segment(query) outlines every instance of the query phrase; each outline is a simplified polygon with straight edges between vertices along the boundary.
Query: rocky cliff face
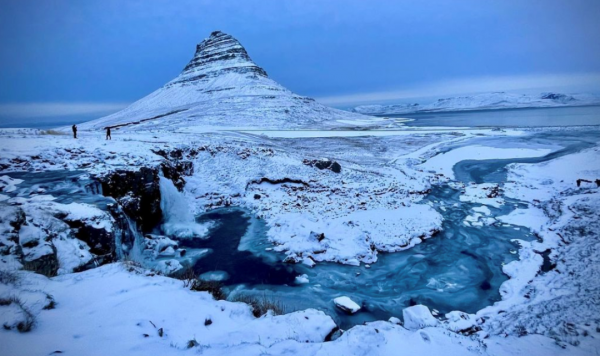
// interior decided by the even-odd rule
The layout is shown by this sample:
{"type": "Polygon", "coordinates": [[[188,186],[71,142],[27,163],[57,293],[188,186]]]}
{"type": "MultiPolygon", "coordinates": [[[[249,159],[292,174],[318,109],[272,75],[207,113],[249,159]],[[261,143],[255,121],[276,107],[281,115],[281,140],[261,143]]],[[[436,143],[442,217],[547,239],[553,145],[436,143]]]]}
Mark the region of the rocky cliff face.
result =
{"type": "Polygon", "coordinates": [[[179,131],[198,131],[207,126],[224,126],[240,128],[291,128],[339,125],[336,120],[365,120],[364,116],[330,108],[322,105],[309,98],[295,94],[268,77],[267,72],[252,61],[247,51],[237,39],[217,30],[197,45],[195,54],[177,77],[158,90],[134,103],[125,109],[112,115],[80,125],[81,130],[101,130],[108,125],[126,131],[134,130],[175,129],[179,131]]]}

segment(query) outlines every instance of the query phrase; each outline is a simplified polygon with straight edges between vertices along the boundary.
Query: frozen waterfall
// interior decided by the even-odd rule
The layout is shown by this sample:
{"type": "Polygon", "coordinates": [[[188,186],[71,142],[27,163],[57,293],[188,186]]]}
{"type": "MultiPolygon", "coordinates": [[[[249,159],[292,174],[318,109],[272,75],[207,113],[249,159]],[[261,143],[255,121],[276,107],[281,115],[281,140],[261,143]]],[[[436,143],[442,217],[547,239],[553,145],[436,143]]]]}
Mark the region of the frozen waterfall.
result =
{"type": "Polygon", "coordinates": [[[208,226],[196,223],[194,214],[187,203],[184,195],[176,189],[172,181],[160,175],[161,210],[163,214],[163,221],[162,228],[165,234],[171,236],[178,238],[204,238],[208,231],[208,226]]]}

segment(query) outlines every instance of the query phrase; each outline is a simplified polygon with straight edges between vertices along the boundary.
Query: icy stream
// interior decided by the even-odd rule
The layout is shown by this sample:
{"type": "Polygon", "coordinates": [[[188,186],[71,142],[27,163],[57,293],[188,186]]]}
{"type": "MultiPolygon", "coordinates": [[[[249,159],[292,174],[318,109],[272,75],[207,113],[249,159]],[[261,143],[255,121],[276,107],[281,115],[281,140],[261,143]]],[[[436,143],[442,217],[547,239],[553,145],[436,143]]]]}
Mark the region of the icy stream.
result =
{"type": "MultiPolygon", "coordinates": [[[[193,247],[208,247],[213,249],[213,253],[197,262],[195,269],[198,274],[221,270],[231,277],[223,283],[242,293],[264,296],[283,302],[290,309],[320,308],[333,316],[341,327],[345,328],[367,321],[399,316],[403,308],[412,304],[424,304],[443,313],[455,310],[474,312],[499,300],[498,286],[507,279],[501,270],[502,264],[515,260],[518,247],[510,239],[532,240],[532,236],[524,229],[516,230],[512,227],[499,225],[482,227],[466,226],[463,222],[466,216],[473,212],[469,209],[481,205],[459,203],[460,191],[445,186],[435,188],[427,198],[444,216],[443,232],[408,250],[389,254],[380,254],[378,262],[370,266],[348,266],[332,263],[322,263],[313,268],[302,265],[285,265],[273,258],[269,261],[267,256],[274,253],[264,251],[267,245],[264,227],[254,227],[250,234],[245,233],[251,219],[248,214],[239,210],[224,210],[203,215],[200,219],[216,221],[221,228],[211,230],[208,240],[193,247]],[[349,317],[333,307],[332,298],[347,295],[363,306],[363,311],[349,317]],[[310,283],[298,285],[293,284],[294,275],[307,274],[310,283]],[[252,253],[236,250],[237,238],[243,236],[242,241],[252,253]]],[[[503,215],[512,209],[512,205],[501,209],[493,209],[493,215],[503,215]]]]}
{"type": "Polygon", "coordinates": [[[68,204],[74,202],[92,204],[106,211],[106,204],[115,202],[115,200],[102,196],[102,186],[99,182],[92,179],[83,171],[55,170],[57,171],[33,172],[9,172],[0,174],[8,176],[14,179],[19,179],[24,181],[17,185],[15,191],[6,194],[13,197],[37,195],[51,195],[56,203],[68,204]]]}
{"type": "MultiPolygon", "coordinates": [[[[401,315],[402,308],[414,304],[424,304],[442,314],[455,310],[475,312],[500,300],[499,287],[507,278],[502,271],[502,266],[518,258],[518,244],[511,241],[517,239],[529,241],[535,239],[528,229],[500,223],[495,217],[508,214],[517,207],[526,208],[524,204],[503,197],[505,203],[497,208],[489,206],[482,208],[482,204],[461,201],[462,189],[453,185],[434,186],[422,203],[432,205],[444,218],[443,229],[441,233],[408,250],[389,254],[380,254],[377,262],[370,266],[349,266],[331,263],[321,263],[312,268],[302,265],[284,265],[275,253],[265,250],[268,246],[265,230],[249,213],[238,210],[224,210],[212,212],[201,217],[201,221],[216,221],[221,228],[209,231],[209,240],[213,251],[209,260],[201,259],[196,265],[196,271],[201,274],[216,270],[230,278],[223,282],[237,293],[254,294],[283,302],[289,310],[316,308],[327,311],[342,328],[373,320],[379,320],[401,315]],[[336,309],[331,301],[338,296],[348,296],[363,306],[362,311],[350,316],[336,309]],[[309,283],[297,285],[293,283],[290,275],[307,275],[309,283]],[[242,235],[240,246],[252,252],[255,256],[234,249],[242,235]],[[479,221],[471,224],[476,213],[480,214],[479,221]]],[[[541,162],[587,148],[596,137],[571,136],[568,132],[538,134],[524,143],[515,138],[511,145],[556,145],[556,136],[560,135],[562,147],[545,157],[529,159],[462,161],[453,168],[458,181],[482,183],[503,183],[506,179],[506,165],[516,162],[541,162]]],[[[497,145],[507,145],[505,141],[497,145]]]]}

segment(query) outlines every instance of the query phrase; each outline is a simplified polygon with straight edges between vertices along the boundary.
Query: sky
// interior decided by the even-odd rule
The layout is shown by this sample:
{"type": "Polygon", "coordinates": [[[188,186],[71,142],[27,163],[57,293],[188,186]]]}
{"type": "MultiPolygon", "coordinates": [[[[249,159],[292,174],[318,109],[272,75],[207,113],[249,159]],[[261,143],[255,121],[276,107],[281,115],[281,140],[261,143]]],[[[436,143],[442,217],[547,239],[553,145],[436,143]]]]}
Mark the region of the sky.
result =
{"type": "Polygon", "coordinates": [[[234,36],[243,44],[255,62],[266,70],[269,76],[296,93],[316,98],[325,104],[342,107],[371,103],[417,101],[428,98],[494,91],[534,92],[549,91],[578,92],[600,92],[600,0],[465,0],[395,1],[329,0],[159,1],[88,0],[84,1],[0,0],[0,116],[26,120],[39,117],[76,115],[93,118],[113,112],[157,89],[176,76],[193,56],[195,45],[215,30],[221,30],[234,36]]]}

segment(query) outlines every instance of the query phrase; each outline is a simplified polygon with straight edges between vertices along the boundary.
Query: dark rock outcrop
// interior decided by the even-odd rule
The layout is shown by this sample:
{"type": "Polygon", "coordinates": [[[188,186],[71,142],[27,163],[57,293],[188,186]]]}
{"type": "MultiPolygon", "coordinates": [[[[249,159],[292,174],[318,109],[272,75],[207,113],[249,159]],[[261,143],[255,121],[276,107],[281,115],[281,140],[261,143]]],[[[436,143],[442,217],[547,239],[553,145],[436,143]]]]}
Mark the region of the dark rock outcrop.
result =
{"type": "Polygon", "coordinates": [[[24,260],[22,263],[24,269],[50,277],[56,276],[59,268],[59,263],[55,248],[52,245],[53,253],[47,254],[35,259],[31,260],[24,260]]]}
{"type": "Polygon", "coordinates": [[[329,160],[330,159],[313,160],[309,160],[305,159],[304,161],[303,159],[303,164],[308,165],[312,167],[315,167],[321,170],[326,169],[330,170],[335,173],[341,173],[341,166],[338,162],[329,160]]]}
{"type": "Polygon", "coordinates": [[[213,31],[209,37],[197,45],[195,54],[191,61],[186,65],[183,71],[177,79],[167,84],[167,87],[205,81],[211,78],[229,73],[234,73],[252,76],[258,76],[267,77],[266,71],[262,68],[258,66],[252,61],[247,52],[237,39],[220,31],[213,31]]]}
{"type": "Polygon", "coordinates": [[[162,218],[162,212],[160,206],[160,193],[158,169],[142,167],[139,171],[117,171],[107,176],[101,178],[103,195],[114,197],[123,209],[124,213],[133,219],[141,230],[148,233],[162,218]]]}

